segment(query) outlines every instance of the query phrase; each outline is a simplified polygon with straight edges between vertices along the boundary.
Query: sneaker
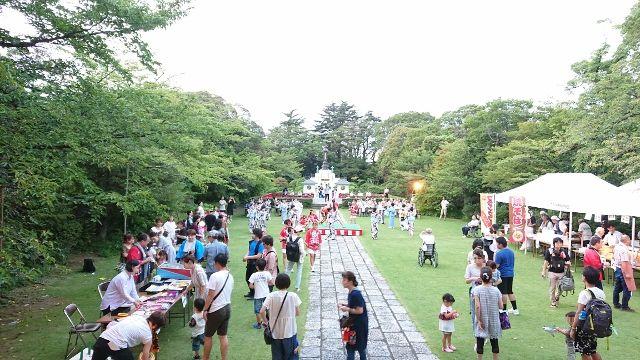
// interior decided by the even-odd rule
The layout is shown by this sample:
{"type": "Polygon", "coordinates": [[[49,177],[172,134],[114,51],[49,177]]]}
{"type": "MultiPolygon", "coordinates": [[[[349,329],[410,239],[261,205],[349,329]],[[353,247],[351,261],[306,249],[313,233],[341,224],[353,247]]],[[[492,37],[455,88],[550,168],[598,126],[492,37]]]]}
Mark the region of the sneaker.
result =
{"type": "Polygon", "coordinates": [[[621,305],[619,304],[614,304],[614,308],[619,309],[621,308],[621,305]]]}
{"type": "Polygon", "coordinates": [[[196,360],[197,360],[201,359],[200,355],[194,355],[193,359],[196,360]]]}
{"type": "Polygon", "coordinates": [[[455,346],[451,345],[449,345],[449,349],[453,350],[451,351],[456,351],[457,349],[455,346]]]}
{"type": "Polygon", "coordinates": [[[442,348],[442,351],[448,353],[452,353],[453,351],[453,350],[447,347],[446,348],[442,348]]]}
{"type": "Polygon", "coordinates": [[[557,308],[557,304],[555,303],[551,303],[550,306],[552,308],[557,308]]]}
{"type": "Polygon", "coordinates": [[[621,307],[620,309],[621,311],[630,312],[635,312],[635,310],[634,310],[629,307],[621,307]]]}
{"type": "Polygon", "coordinates": [[[296,292],[300,292],[300,288],[296,288],[296,292]]]}
{"type": "Polygon", "coordinates": [[[512,309],[511,313],[514,315],[519,315],[519,310],[517,309],[512,309]]]}
{"type": "Polygon", "coordinates": [[[261,324],[255,323],[251,326],[255,329],[260,329],[262,328],[261,324]]]}

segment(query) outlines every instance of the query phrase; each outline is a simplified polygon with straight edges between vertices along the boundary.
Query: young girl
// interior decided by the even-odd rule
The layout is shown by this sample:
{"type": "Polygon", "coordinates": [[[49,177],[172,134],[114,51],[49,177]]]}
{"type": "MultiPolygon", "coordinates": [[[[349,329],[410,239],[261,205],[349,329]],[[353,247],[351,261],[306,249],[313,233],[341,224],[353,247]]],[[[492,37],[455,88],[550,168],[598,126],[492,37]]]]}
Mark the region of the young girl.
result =
{"type": "Polygon", "coordinates": [[[442,296],[442,301],[443,301],[439,315],[439,330],[443,333],[442,342],[442,352],[450,353],[456,350],[456,347],[452,345],[451,340],[452,334],[455,330],[453,320],[459,316],[458,312],[452,309],[452,305],[455,301],[454,297],[451,294],[447,293],[442,296]]]}

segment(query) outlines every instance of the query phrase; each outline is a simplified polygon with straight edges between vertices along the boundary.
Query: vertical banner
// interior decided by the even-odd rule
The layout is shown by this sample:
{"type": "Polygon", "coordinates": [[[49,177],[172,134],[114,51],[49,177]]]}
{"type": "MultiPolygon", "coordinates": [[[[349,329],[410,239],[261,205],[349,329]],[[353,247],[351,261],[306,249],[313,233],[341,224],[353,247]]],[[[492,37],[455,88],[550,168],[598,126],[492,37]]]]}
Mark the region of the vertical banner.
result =
{"type": "Polygon", "coordinates": [[[480,214],[481,227],[483,234],[487,232],[490,227],[496,222],[496,209],[495,194],[480,194],[480,205],[481,209],[480,214]]]}
{"type": "Polygon", "coordinates": [[[522,242],[526,240],[525,228],[526,224],[526,210],[525,201],[524,197],[518,196],[511,196],[509,199],[509,242],[522,242]]]}

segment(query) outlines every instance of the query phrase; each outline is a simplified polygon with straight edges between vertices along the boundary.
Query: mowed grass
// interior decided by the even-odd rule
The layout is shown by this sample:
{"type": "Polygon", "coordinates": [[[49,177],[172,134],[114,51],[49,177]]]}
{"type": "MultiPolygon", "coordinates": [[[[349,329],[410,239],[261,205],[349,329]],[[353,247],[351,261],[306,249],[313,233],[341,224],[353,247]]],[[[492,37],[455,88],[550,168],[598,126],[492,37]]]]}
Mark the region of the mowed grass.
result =
{"type": "MultiPolygon", "coordinates": [[[[472,239],[462,238],[460,229],[464,222],[455,219],[443,221],[432,217],[423,217],[416,222],[416,234],[411,238],[407,232],[388,229],[387,224],[380,226],[379,240],[370,239],[370,219],[362,217],[357,220],[364,230],[362,241],[365,248],[425,337],[432,351],[443,359],[471,359],[476,357],[473,348],[474,340],[469,313],[468,286],[464,281],[467,254],[471,247],[472,239]],[[438,314],[441,304],[441,296],[447,292],[453,294],[456,300],[454,308],[462,314],[455,324],[456,330],[452,339],[458,350],[453,354],[441,352],[441,334],[438,330],[438,314]],[[428,227],[432,228],[436,237],[440,265],[435,269],[427,262],[422,269],[417,264],[417,253],[420,243],[418,232],[428,227]]],[[[514,289],[521,315],[511,317],[512,329],[504,331],[500,343],[500,358],[505,359],[566,359],[564,338],[557,334],[553,337],[542,330],[543,326],[568,326],[564,319],[564,314],[575,309],[578,293],[561,298],[558,309],[550,309],[547,292],[548,282],[540,276],[543,259],[516,250],[516,273],[514,289]]],[[[638,358],[638,346],[640,342],[640,314],[614,310],[613,321],[619,335],[610,337],[610,349],[607,350],[606,340],[599,340],[597,348],[605,359],[638,358]]],[[[607,301],[611,304],[613,284],[604,282],[607,301]]],[[[640,301],[633,296],[629,306],[640,311],[640,301]]],[[[582,289],[581,274],[576,274],[576,289],[582,289]]],[[[489,344],[485,348],[485,358],[492,358],[489,344]]]]}
{"type": "MultiPolygon", "coordinates": [[[[56,276],[43,280],[43,285],[19,289],[20,294],[28,294],[29,298],[23,303],[3,309],[4,314],[0,320],[0,359],[63,359],[68,335],[68,322],[63,313],[64,307],[70,303],[76,303],[89,321],[96,320],[99,314],[98,308],[100,301],[96,285],[102,281],[98,278],[110,279],[116,274],[113,268],[118,256],[108,258],[94,258],[97,270],[95,275],[80,273],[74,269],[70,274],[56,276]],[[16,325],[7,324],[16,319],[20,320],[16,325]]],[[[253,313],[253,302],[245,300],[243,296],[248,290],[244,280],[245,272],[245,263],[241,260],[247,250],[250,237],[246,217],[236,216],[230,226],[231,239],[230,246],[230,268],[235,281],[232,302],[232,312],[229,330],[229,359],[271,359],[270,348],[264,344],[262,331],[251,328],[256,319],[253,313]]],[[[182,319],[173,319],[160,333],[160,359],[192,359],[190,328],[182,325],[182,319]]],[[[304,272],[302,289],[299,295],[302,300],[301,315],[298,319],[298,336],[301,340],[304,332],[308,294],[307,287],[309,266],[307,262],[304,272]]],[[[275,217],[268,223],[268,233],[277,238],[281,225],[279,217],[275,217]]],[[[220,359],[218,341],[214,336],[214,346],[211,359],[220,359]]],[[[280,269],[283,270],[279,253],[280,269]]],[[[177,304],[177,309],[182,310],[181,305],[177,304]]],[[[278,241],[276,249],[281,249],[278,241]]]]}

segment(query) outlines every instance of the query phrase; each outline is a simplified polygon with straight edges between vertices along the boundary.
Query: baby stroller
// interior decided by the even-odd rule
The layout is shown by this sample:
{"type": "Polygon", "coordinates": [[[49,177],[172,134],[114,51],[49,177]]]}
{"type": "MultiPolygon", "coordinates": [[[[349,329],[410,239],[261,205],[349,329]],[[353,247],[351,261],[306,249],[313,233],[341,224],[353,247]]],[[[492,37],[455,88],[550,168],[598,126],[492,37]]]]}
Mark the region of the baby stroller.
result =
{"type": "Polygon", "coordinates": [[[429,260],[431,265],[435,268],[438,266],[438,255],[436,250],[435,239],[430,228],[420,233],[420,237],[422,241],[422,244],[419,250],[418,255],[418,263],[420,267],[423,267],[426,260],[429,260]]]}

